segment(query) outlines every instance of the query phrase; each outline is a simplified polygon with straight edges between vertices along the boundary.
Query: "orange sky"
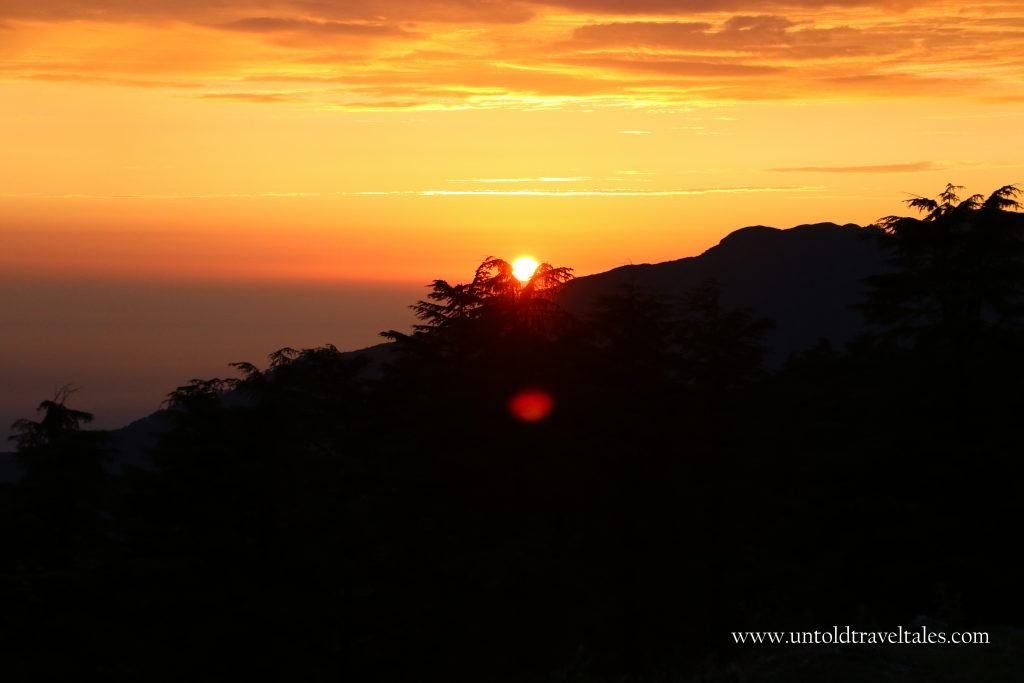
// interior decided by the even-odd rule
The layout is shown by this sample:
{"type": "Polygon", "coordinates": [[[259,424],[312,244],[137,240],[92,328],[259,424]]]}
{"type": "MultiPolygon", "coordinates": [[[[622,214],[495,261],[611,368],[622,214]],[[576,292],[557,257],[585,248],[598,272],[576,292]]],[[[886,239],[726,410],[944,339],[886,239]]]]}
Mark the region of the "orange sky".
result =
{"type": "Polygon", "coordinates": [[[190,280],[422,280],[466,277],[484,256],[527,253],[585,274],[625,263],[666,260],[700,252],[737,227],[758,222],[779,226],[826,220],[864,223],[899,210],[907,192],[935,194],[950,180],[982,193],[1024,178],[1024,1],[957,3],[922,0],[549,0],[545,3],[474,0],[265,1],[261,0],[6,0],[0,14],[0,274],[190,280]]]}

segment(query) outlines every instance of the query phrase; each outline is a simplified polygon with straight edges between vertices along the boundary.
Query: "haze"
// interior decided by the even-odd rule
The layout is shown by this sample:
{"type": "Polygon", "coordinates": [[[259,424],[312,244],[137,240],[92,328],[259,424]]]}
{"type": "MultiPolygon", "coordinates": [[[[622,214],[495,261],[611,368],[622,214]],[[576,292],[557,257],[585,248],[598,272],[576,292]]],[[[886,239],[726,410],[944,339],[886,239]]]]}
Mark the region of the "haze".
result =
{"type": "Polygon", "coordinates": [[[1023,179],[1024,2],[957,3],[907,0],[682,0],[417,1],[325,2],[243,0],[222,2],[15,0],[0,7],[0,177],[0,377],[3,383],[0,420],[27,415],[58,383],[82,383],[81,407],[96,411],[107,424],[148,413],[177,382],[222,372],[228,360],[256,360],[277,346],[334,342],[344,348],[373,343],[379,330],[409,324],[407,305],[432,278],[466,279],[482,257],[529,254],[585,275],[629,262],[661,261],[699,253],[737,226],[828,221],[865,223],[899,211],[908,193],[935,193],[951,180],[980,193],[1023,179]]]}

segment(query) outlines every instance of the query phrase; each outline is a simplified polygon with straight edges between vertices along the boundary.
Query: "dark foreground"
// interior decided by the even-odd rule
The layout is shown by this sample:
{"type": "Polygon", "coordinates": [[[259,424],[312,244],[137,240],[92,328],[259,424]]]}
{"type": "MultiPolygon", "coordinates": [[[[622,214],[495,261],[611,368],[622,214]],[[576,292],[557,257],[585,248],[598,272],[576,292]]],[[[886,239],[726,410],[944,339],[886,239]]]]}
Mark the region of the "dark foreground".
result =
{"type": "Polygon", "coordinates": [[[724,310],[711,283],[676,301],[626,288],[609,295],[585,320],[563,314],[552,297],[569,272],[544,266],[526,285],[514,280],[502,261],[487,261],[469,286],[437,282],[418,310],[424,326],[413,335],[394,334],[392,359],[382,365],[326,347],[275,353],[268,368],[240,364],[241,380],[194,381],[173,393],[146,467],[110,467],[112,443],[60,397],[44,405],[43,419],[18,425],[22,481],[0,488],[3,553],[0,557],[0,643],[4,681],[38,681],[97,675],[111,681],[231,681],[261,674],[281,681],[669,681],[1019,681],[1024,660],[1019,553],[1023,509],[1019,388],[1024,377],[1017,233],[1002,210],[946,203],[961,219],[917,221],[943,240],[921,243],[911,223],[890,226],[893,275],[875,280],[863,313],[876,327],[846,350],[823,344],[770,373],[761,369],[760,339],[770,323],[751,311],[724,310]],[[989,646],[737,646],[732,631],[830,631],[834,625],[862,630],[987,631],[989,646]],[[508,403],[526,389],[552,399],[550,414],[537,402],[508,403]]]}

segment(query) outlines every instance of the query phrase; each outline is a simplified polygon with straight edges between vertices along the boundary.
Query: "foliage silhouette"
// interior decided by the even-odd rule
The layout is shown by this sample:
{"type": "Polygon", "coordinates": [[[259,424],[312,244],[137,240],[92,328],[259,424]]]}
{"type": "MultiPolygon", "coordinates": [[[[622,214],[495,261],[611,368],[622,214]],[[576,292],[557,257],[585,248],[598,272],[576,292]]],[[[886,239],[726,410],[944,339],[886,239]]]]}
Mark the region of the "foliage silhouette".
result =
{"type": "Polygon", "coordinates": [[[102,544],[104,535],[102,515],[107,491],[107,464],[111,456],[105,433],[81,430],[82,424],[93,421],[93,415],[70,407],[67,402],[76,389],[68,385],[57,390],[53,399],[41,402],[37,408],[43,417],[38,421],[22,419],[11,425],[15,435],[11,437],[17,444],[17,462],[23,473],[23,483],[17,491],[11,536],[24,563],[40,570],[64,568],[73,563],[88,561],[102,544]]]}
{"type": "Polygon", "coordinates": [[[9,437],[17,444],[17,460],[28,482],[56,488],[62,491],[81,490],[98,486],[105,475],[105,464],[110,457],[103,443],[103,435],[82,430],[82,425],[95,419],[93,414],[68,407],[67,401],[75,391],[69,384],[57,390],[53,399],[41,401],[37,410],[44,416],[38,421],[19,419],[12,426],[13,436],[9,437]]]}
{"type": "MultiPolygon", "coordinates": [[[[1017,227],[1013,189],[962,202],[949,187],[937,200],[917,199],[926,216],[886,222],[894,272],[876,281],[868,311],[886,330],[845,350],[823,343],[770,373],[760,367],[761,339],[769,323],[753,311],[729,309],[712,281],[676,300],[629,285],[610,294],[585,318],[572,318],[557,303],[570,269],[544,266],[524,284],[501,259],[485,259],[468,284],[431,283],[412,333],[386,332],[395,343],[374,351],[346,355],[331,345],[273,352],[265,365],[234,363],[238,378],[194,379],[169,395],[147,469],[97,470],[97,487],[82,487],[80,477],[34,476],[0,489],[0,527],[12,551],[0,564],[6,611],[0,643],[12,680],[42,680],[99,672],[108,680],[234,680],[249,676],[282,680],[612,681],[733,680],[745,673],[786,681],[824,680],[821,669],[909,681],[997,680],[987,659],[969,677],[957,654],[845,651],[750,651],[730,643],[730,630],[807,630],[835,623],[885,631],[923,614],[953,630],[990,630],[1010,663],[1023,605],[1010,528],[1022,515],[1017,407],[999,398],[1024,379],[1023,341],[1015,329],[1015,300],[1024,279],[1013,261],[1017,227]],[[555,403],[549,418],[525,424],[508,414],[508,399],[525,388],[543,390],[555,403]],[[954,351],[971,362],[970,392],[956,382],[948,361],[954,351]],[[912,341],[915,350],[881,340],[892,332],[912,341]]],[[[19,456],[30,462],[90,463],[101,452],[64,396],[43,404],[44,419],[19,423],[19,456]]],[[[1008,664],[1004,680],[1019,679],[1020,665],[1008,664]]]]}
{"type": "MultiPolygon", "coordinates": [[[[477,268],[472,282],[466,285],[452,285],[442,280],[435,280],[426,299],[411,306],[423,323],[414,326],[415,332],[422,335],[455,326],[484,327],[499,333],[515,329],[544,331],[556,326],[562,314],[555,301],[559,288],[572,278],[572,268],[555,267],[548,263],[541,263],[525,283],[520,282],[512,272],[512,264],[489,255],[477,268]]],[[[406,335],[391,331],[382,334],[391,339],[403,339],[406,335]]]]}
{"type": "Polygon", "coordinates": [[[75,390],[70,384],[56,390],[54,399],[41,402],[36,411],[44,414],[42,420],[37,422],[26,419],[19,419],[11,427],[17,433],[9,439],[16,441],[19,450],[41,448],[58,441],[71,433],[77,432],[83,423],[91,422],[95,417],[90,413],[69,408],[65,403],[75,390]]]}
{"type": "Polygon", "coordinates": [[[961,363],[974,353],[980,337],[1005,327],[1018,325],[1024,310],[1024,223],[1018,213],[1020,190],[1012,185],[1001,187],[989,196],[973,195],[962,200],[958,194],[962,187],[950,184],[935,198],[914,197],[906,202],[924,217],[888,216],[879,221],[886,232],[881,241],[890,252],[894,271],[872,278],[873,294],[865,307],[869,320],[889,329],[893,335],[910,340],[920,350],[945,354],[961,363]]]}

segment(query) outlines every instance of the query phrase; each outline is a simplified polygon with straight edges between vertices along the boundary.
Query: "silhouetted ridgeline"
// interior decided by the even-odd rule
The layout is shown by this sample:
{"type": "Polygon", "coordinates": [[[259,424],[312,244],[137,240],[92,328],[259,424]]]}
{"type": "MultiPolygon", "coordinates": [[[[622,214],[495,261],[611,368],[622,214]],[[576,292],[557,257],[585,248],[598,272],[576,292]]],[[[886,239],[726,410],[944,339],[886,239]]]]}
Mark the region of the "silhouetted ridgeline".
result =
{"type": "MultiPolygon", "coordinates": [[[[825,338],[839,349],[865,331],[864,317],[853,306],[864,302],[867,278],[885,270],[885,255],[877,243],[879,228],[823,223],[783,229],[755,225],[734,231],[701,255],[662,263],[623,266],[607,272],[580,277],[568,282],[560,294],[559,302],[569,311],[583,318],[593,313],[601,297],[614,293],[622,284],[679,297],[708,282],[717,282],[723,305],[732,308],[749,308],[774,322],[762,337],[768,365],[775,368],[793,353],[807,350],[825,338]]],[[[145,451],[167,424],[159,413],[112,432],[122,462],[143,465],[145,451]]],[[[393,350],[390,344],[384,344],[348,353],[369,356],[374,373],[389,360],[393,350]]],[[[11,477],[12,469],[0,469],[0,482],[11,477]]]]}
{"type": "Polygon", "coordinates": [[[170,394],[166,410],[113,434],[84,429],[93,416],[68,405],[69,390],[41,404],[39,414],[14,425],[22,482],[0,484],[0,659],[4,683],[98,677],[105,681],[442,681],[459,683],[708,681],[995,683],[1024,681],[1024,600],[1018,555],[1024,473],[1017,393],[1024,379],[1024,230],[1014,187],[961,201],[952,185],[937,198],[911,201],[925,216],[883,218],[878,230],[826,224],[784,230],[747,227],[699,257],[572,280],[570,269],[543,264],[526,283],[516,279],[508,262],[488,257],[466,283],[435,281],[414,308],[420,323],[410,332],[384,332],[393,343],[350,354],[329,346],[275,351],[265,363],[235,363],[235,377],[192,380],[170,394]],[[920,629],[986,632],[986,646],[738,646],[731,632],[920,629]],[[765,368],[764,351],[772,345],[776,360],[794,350],[788,362],[765,368]]]}
{"type": "Polygon", "coordinates": [[[718,284],[723,305],[733,308],[749,308],[774,321],[774,328],[763,336],[770,365],[777,365],[792,353],[807,350],[824,338],[840,349],[865,330],[863,315],[851,307],[865,302],[866,279],[885,270],[885,255],[878,242],[879,228],[822,223],[783,230],[764,226],[745,227],[730,234],[702,255],[662,263],[623,266],[607,272],[578,278],[567,284],[559,300],[569,311],[585,316],[599,297],[613,292],[620,286],[629,285],[677,297],[711,280],[718,284]]]}

